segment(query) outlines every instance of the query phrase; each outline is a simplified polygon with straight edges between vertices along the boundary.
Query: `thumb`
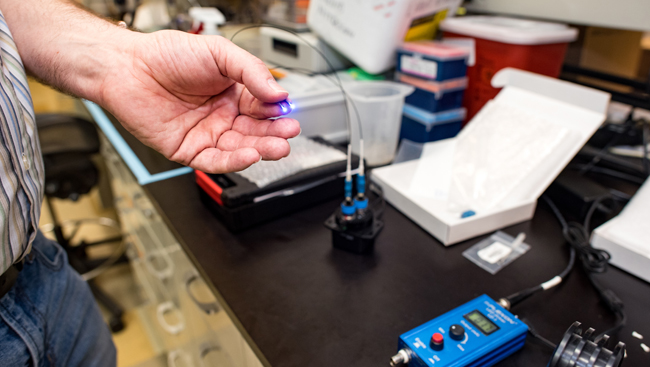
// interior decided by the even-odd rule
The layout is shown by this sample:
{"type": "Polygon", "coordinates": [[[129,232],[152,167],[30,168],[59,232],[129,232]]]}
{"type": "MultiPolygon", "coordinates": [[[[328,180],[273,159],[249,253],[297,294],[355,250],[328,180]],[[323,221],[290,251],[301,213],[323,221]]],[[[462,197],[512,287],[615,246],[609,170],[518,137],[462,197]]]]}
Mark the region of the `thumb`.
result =
{"type": "Polygon", "coordinates": [[[244,84],[251,94],[262,102],[271,103],[275,103],[285,100],[288,96],[288,92],[277,83],[264,63],[259,59],[223,37],[218,37],[218,41],[214,56],[218,67],[222,74],[234,80],[239,83],[244,84]]]}

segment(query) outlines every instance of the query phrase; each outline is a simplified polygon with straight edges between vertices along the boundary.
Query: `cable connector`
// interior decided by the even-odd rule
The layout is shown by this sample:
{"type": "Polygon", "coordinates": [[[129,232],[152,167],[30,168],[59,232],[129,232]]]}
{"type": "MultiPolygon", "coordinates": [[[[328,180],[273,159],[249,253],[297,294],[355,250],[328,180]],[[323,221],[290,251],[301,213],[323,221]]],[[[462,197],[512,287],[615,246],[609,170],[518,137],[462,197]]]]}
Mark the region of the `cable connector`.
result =
{"type": "Polygon", "coordinates": [[[355,197],[354,202],[355,206],[357,210],[365,210],[368,208],[369,202],[368,198],[363,194],[361,193],[355,197]]]}
{"type": "Polygon", "coordinates": [[[609,309],[616,313],[622,310],[624,306],[623,301],[610,289],[608,289],[602,292],[602,298],[605,303],[609,309]]]}
{"type": "Polygon", "coordinates": [[[556,286],[560,284],[563,280],[564,279],[560,276],[556,276],[554,277],[548,281],[541,284],[540,286],[541,286],[543,290],[547,290],[556,286]]]}
{"type": "Polygon", "coordinates": [[[357,193],[363,195],[365,194],[366,188],[366,182],[365,175],[359,173],[356,178],[357,189],[357,193]]]}
{"type": "Polygon", "coordinates": [[[411,359],[409,353],[404,349],[400,349],[397,354],[390,358],[390,366],[392,367],[396,367],[401,366],[407,364],[410,360],[411,359]]]}
{"type": "Polygon", "coordinates": [[[349,198],[346,198],[341,204],[341,213],[345,216],[349,217],[350,216],[354,216],[356,209],[355,203],[349,198]]]}
{"type": "Polygon", "coordinates": [[[351,148],[352,150],[351,144],[348,144],[347,158],[346,173],[345,179],[344,192],[346,200],[351,200],[352,198],[352,186],[351,163],[351,155],[352,157],[351,148]]]}
{"type": "Polygon", "coordinates": [[[498,300],[498,304],[502,307],[507,310],[510,310],[511,306],[511,302],[506,298],[502,298],[498,300]]]}
{"type": "Polygon", "coordinates": [[[352,180],[349,180],[349,182],[346,178],[346,180],[344,183],[344,196],[346,199],[351,201],[352,199],[352,189],[353,185],[352,184],[352,180]]]}
{"type": "Polygon", "coordinates": [[[357,193],[365,194],[366,188],[365,170],[364,161],[364,143],[362,138],[360,141],[359,168],[357,178],[357,193]]]}

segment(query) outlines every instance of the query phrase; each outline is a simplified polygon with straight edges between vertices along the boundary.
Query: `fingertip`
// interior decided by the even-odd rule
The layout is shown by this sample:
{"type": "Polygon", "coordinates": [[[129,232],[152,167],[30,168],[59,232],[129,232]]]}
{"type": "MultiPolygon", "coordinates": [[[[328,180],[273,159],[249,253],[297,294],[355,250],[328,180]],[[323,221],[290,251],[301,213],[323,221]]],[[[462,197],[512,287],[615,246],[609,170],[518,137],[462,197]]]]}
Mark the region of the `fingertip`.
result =
{"type": "Polygon", "coordinates": [[[263,102],[272,103],[276,103],[285,100],[288,96],[288,92],[277,83],[266,65],[263,61],[229,41],[225,42],[219,42],[220,48],[215,56],[217,60],[217,65],[224,75],[246,86],[253,96],[263,102]]]}
{"type": "Polygon", "coordinates": [[[297,120],[290,118],[280,118],[273,121],[268,130],[267,135],[278,137],[286,139],[292,138],[298,136],[301,132],[300,124],[297,120]]]}
{"type": "Polygon", "coordinates": [[[255,69],[248,69],[244,71],[244,84],[249,91],[254,97],[263,102],[276,104],[285,101],[289,94],[289,93],[280,86],[270,74],[269,70],[264,66],[259,66],[255,69]],[[268,74],[268,79],[264,80],[263,74],[268,74]]]}
{"type": "Polygon", "coordinates": [[[252,117],[260,118],[265,119],[277,117],[282,116],[288,114],[287,108],[284,104],[284,102],[277,103],[262,103],[258,104],[256,109],[253,109],[252,117]]]}
{"type": "Polygon", "coordinates": [[[289,155],[291,151],[291,147],[288,141],[284,139],[281,139],[275,143],[274,150],[275,154],[274,156],[272,155],[271,159],[278,160],[286,157],[289,156],[289,155]]]}
{"type": "Polygon", "coordinates": [[[256,148],[262,156],[263,160],[278,160],[285,157],[289,155],[291,149],[290,145],[286,139],[273,137],[266,137],[260,139],[256,144],[256,148]]]}
{"type": "Polygon", "coordinates": [[[289,93],[283,88],[279,85],[275,79],[276,78],[270,77],[267,81],[272,93],[277,95],[278,98],[281,98],[281,100],[286,100],[288,97],[289,93]]]}
{"type": "Polygon", "coordinates": [[[242,148],[235,150],[230,158],[229,166],[229,171],[234,172],[243,170],[247,168],[253,164],[259,162],[262,157],[258,151],[254,148],[250,147],[242,148]]]}

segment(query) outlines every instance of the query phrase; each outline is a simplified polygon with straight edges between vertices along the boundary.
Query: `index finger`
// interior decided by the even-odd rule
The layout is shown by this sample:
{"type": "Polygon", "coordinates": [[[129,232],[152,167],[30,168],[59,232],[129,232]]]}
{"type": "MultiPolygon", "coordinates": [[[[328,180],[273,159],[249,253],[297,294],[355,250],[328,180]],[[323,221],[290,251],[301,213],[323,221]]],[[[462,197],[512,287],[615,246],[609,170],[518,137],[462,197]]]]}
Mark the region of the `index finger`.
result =
{"type": "Polygon", "coordinates": [[[217,47],[214,49],[213,54],[218,67],[222,74],[240,83],[245,85],[252,95],[263,102],[270,103],[276,103],[285,100],[288,96],[288,92],[277,83],[264,63],[259,59],[223,37],[217,36],[217,47]]]}

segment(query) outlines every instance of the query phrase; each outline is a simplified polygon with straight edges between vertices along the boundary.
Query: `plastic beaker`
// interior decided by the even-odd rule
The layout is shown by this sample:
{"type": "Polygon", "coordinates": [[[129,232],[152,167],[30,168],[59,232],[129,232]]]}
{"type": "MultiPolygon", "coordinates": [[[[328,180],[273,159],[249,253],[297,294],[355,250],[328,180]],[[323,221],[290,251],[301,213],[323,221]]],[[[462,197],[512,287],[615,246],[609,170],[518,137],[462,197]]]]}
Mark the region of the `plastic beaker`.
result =
{"type": "Polygon", "coordinates": [[[361,132],[364,142],[364,155],[368,166],[376,166],[390,163],[394,158],[398,142],[404,102],[404,98],[415,90],[413,86],[387,81],[365,81],[346,85],[345,89],[348,99],[346,99],[351,127],[351,136],[352,150],[355,154],[359,154],[359,128],[358,117],[361,121],[361,132]]]}

